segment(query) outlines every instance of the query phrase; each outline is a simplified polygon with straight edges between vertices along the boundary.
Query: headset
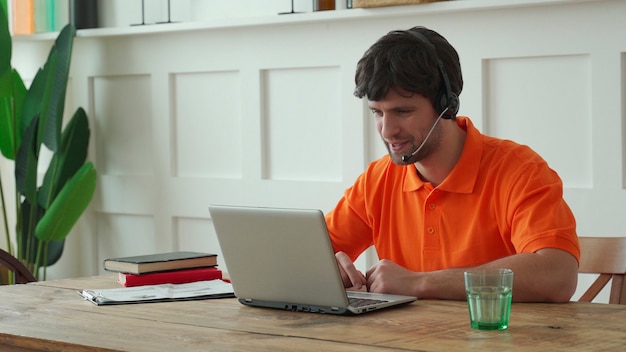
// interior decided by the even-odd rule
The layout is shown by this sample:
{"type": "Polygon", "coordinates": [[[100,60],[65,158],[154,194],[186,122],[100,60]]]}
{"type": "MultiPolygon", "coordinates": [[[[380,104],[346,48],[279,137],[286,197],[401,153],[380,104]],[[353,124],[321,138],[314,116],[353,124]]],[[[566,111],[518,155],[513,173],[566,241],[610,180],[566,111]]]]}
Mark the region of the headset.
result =
{"type": "Polygon", "coordinates": [[[452,91],[449,79],[442,61],[438,56],[435,46],[432,43],[426,36],[417,30],[426,30],[426,27],[414,27],[407,31],[417,39],[431,47],[433,51],[438,64],[439,71],[444,85],[439,87],[434,103],[435,110],[445,119],[454,119],[458,113],[459,107],[459,97],[452,91]]]}

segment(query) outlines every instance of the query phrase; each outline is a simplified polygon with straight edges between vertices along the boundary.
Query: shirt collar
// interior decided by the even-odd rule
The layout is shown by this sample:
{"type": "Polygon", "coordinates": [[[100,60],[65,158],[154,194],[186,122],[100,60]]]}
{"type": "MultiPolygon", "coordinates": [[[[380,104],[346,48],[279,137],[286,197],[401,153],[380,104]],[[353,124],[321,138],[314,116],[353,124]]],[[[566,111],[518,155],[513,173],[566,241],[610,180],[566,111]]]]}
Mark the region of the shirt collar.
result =
{"type": "MultiPolygon", "coordinates": [[[[457,116],[456,121],[457,125],[467,131],[466,138],[461,156],[456,165],[451,172],[437,188],[443,191],[461,193],[471,193],[474,189],[480,166],[480,162],[483,149],[482,141],[482,135],[476,128],[468,117],[462,116],[457,116]]],[[[413,164],[405,166],[404,191],[414,191],[423,187],[432,189],[432,185],[421,180],[418,176],[415,168],[413,164]]]]}

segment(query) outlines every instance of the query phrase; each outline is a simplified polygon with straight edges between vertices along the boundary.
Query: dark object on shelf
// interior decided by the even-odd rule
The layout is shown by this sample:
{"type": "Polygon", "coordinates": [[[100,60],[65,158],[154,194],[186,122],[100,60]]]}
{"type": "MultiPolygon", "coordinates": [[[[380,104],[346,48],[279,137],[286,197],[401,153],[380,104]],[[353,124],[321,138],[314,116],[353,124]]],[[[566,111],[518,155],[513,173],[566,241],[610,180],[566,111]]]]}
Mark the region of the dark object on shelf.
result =
{"type": "Polygon", "coordinates": [[[291,0],[291,11],[289,12],[285,12],[277,13],[280,15],[286,14],[290,14],[299,13],[294,11],[294,0],[291,0]]]}
{"type": "Polygon", "coordinates": [[[175,23],[171,21],[171,1],[169,0],[167,2],[168,7],[167,16],[167,21],[165,21],[157,22],[157,24],[171,23],[175,23]]]}
{"type": "Polygon", "coordinates": [[[144,0],[142,0],[141,3],[141,19],[142,17],[141,23],[135,24],[131,24],[131,26],[145,25],[145,4],[144,0]]]}
{"type": "Polygon", "coordinates": [[[313,4],[314,6],[314,11],[318,11],[335,10],[335,0],[314,0],[313,4]]]}
{"type": "Polygon", "coordinates": [[[80,29],[97,28],[98,26],[98,0],[70,0],[70,22],[74,25],[76,29],[80,29]]]}

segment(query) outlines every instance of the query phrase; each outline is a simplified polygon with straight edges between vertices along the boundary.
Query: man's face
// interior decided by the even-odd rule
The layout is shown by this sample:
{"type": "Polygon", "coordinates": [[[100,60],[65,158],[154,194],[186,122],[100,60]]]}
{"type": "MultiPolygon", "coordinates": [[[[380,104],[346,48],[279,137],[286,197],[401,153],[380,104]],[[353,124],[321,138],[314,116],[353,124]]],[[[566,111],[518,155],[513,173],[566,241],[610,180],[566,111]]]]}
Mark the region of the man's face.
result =
{"type": "Polygon", "coordinates": [[[393,162],[400,165],[412,164],[423,159],[432,153],[438,147],[441,137],[440,127],[436,126],[432,133],[419,152],[412,156],[405,162],[402,157],[411,154],[421,146],[438,115],[431,103],[426,97],[418,94],[413,94],[405,91],[390,89],[383,99],[376,101],[368,101],[368,105],[374,116],[377,129],[386,147],[393,162]]]}

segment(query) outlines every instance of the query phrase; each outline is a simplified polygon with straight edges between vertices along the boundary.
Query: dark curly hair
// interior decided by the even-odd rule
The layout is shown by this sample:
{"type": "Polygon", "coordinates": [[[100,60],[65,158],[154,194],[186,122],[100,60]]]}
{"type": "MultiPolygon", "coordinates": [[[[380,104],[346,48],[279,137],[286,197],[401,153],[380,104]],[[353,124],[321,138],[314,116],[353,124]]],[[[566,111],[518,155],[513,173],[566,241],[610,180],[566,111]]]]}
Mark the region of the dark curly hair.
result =
{"type": "Polygon", "coordinates": [[[356,87],[353,95],[360,98],[367,97],[368,100],[376,101],[382,99],[390,89],[396,89],[400,88],[406,91],[422,95],[430,100],[433,105],[439,91],[445,89],[438,65],[438,60],[441,60],[447,74],[452,92],[458,96],[462,92],[463,82],[458,53],[443,36],[432,30],[422,27],[414,27],[408,30],[402,30],[392,31],[382,37],[368,49],[358,63],[355,78],[356,87]],[[415,35],[410,31],[415,31],[432,43],[424,42],[419,35],[415,35]]]}

